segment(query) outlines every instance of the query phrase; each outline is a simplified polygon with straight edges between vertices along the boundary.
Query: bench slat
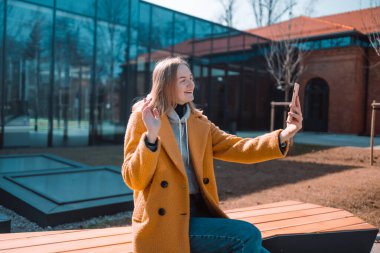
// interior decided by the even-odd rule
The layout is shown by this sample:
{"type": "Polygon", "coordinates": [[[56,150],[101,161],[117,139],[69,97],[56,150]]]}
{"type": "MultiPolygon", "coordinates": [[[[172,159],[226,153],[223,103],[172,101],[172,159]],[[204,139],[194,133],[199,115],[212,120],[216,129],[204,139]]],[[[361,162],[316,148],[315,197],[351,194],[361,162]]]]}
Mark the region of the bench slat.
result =
{"type": "Polygon", "coordinates": [[[46,253],[50,253],[57,252],[57,248],[62,252],[69,251],[73,251],[81,249],[88,249],[92,248],[101,247],[108,245],[123,244],[131,240],[132,234],[126,235],[123,234],[119,235],[115,235],[111,236],[99,237],[90,238],[82,240],[76,240],[52,243],[48,242],[45,244],[30,246],[21,247],[10,249],[3,250],[8,253],[20,253],[31,252],[46,253]]]}
{"type": "Polygon", "coordinates": [[[6,240],[22,239],[40,236],[50,235],[66,233],[69,233],[77,231],[82,231],[80,230],[58,230],[56,231],[49,231],[31,232],[19,232],[15,233],[1,234],[0,237],[0,242],[6,240]]]}
{"type": "Polygon", "coordinates": [[[314,215],[321,214],[325,214],[334,212],[338,211],[336,210],[338,209],[321,207],[319,208],[315,208],[302,210],[276,213],[272,214],[264,215],[257,215],[256,217],[256,214],[251,216],[241,218],[241,219],[245,219],[249,221],[254,224],[273,221],[277,221],[290,219],[304,217],[308,217],[314,215]]]}
{"type": "Polygon", "coordinates": [[[316,223],[306,224],[298,226],[290,227],[283,228],[265,231],[261,231],[263,236],[263,238],[265,238],[277,235],[300,234],[310,233],[314,233],[325,230],[330,229],[332,229],[346,225],[351,225],[362,224],[363,222],[362,220],[356,217],[347,217],[349,218],[345,218],[334,220],[323,221],[316,223]]]}
{"type": "Polygon", "coordinates": [[[126,235],[131,230],[124,227],[125,228],[102,229],[96,229],[85,231],[76,231],[69,233],[65,233],[50,235],[46,235],[35,237],[22,238],[15,240],[3,241],[0,246],[0,250],[22,247],[38,245],[49,244],[59,243],[64,242],[82,240],[92,238],[100,238],[109,236],[126,235]]]}
{"type": "Polygon", "coordinates": [[[128,226],[124,227],[114,227],[105,229],[103,228],[94,229],[64,230],[51,231],[31,232],[13,233],[5,234],[1,234],[0,237],[0,241],[5,240],[23,239],[41,236],[43,236],[61,234],[68,234],[73,232],[88,233],[86,232],[91,233],[98,230],[103,232],[107,234],[114,231],[118,231],[119,233],[119,230],[125,232],[132,232],[132,228],[131,226],[128,226]]]}
{"type": "Polygon", "coordinates": [[[320,231],[321,232],[326,232],[339,231],[356,230],[371,230],[376,229],[375,227],[367,223],[362,223],[360,224],[350,225],[346,226],[338,227],[330,229],[328,229],[320,231]]]}
{"type": "Polygon", "coordinates": [[[245,217],[250,217],[255,216],[272,214],[289,212],[291,211],[304,210],[321,207],[321,206],[316,205],[312,204],[300,204],[296,205],[281,207],[275,207],[270,209],[254,210],[240,212],[236,212],[228,216],[231,218],[235,219],[239,219],[245,217]]]}
{"type": "Polygon", "coordinates": [[[353,217],[354,216],[350,213],[345,211],[339,211],[335,212],[326,214],[321,214],[305,217],[296,218],[292,219],[278,221],[261,223],[255,225],[261,230],[259,231],[266,231],[270,230],[295,227],[308,224],[318,224],[323,221],[342,219],[341,218],[353,217]]]}
{"type": "Polygon", "coordinates": [[[65,251],[65,253],[110,253],[133,253],[133,250],[132,243],[128,242],[126,243],[118,244],[114,245],[110,245],[99,247],[93,248],[81,249],[70,251],[65,251]]]}
{"type": "Polygon", "coordinates": [[[304,203],[297,201],[280,201],[282,202],[277,202],[273,203],[265,204],[254,206],[246,207],[242,208],[238,208],[226,210],[225,211],[227,214],[237,212],[250,210],[254,210],[270,208],[277,207],[289,206],[293,205],[304,204],[304,203]]]}

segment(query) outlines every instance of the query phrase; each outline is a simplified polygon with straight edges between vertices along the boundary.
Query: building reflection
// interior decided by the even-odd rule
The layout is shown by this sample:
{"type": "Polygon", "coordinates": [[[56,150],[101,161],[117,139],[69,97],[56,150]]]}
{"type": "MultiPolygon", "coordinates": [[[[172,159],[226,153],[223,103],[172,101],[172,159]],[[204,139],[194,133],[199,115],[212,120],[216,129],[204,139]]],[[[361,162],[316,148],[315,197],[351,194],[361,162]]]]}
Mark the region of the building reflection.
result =
{"type": "MultiPolygon", "coordinates": [[[[269,40],[142,1],[136,0],[22,0],[0,0],[0,35],[2,47],[0,51],[1,96],[0,111],[0,148],[100,145],[106,143],[122,143],[131,107],[137,97],[143,97],[150,89],[152,71],[157,60],[169,56],[182,56],[188,60],[196,81],[195,102],[209,118],[223,129],[232,132],[239,130],[269,130],[270,101],[282,97],[274,88],[266,69],[264,54],[269,40]]],[[[298,46],[308,50],[342,47],[346,47],[358,42],[348,35],[303,42],[298,46]]]]}

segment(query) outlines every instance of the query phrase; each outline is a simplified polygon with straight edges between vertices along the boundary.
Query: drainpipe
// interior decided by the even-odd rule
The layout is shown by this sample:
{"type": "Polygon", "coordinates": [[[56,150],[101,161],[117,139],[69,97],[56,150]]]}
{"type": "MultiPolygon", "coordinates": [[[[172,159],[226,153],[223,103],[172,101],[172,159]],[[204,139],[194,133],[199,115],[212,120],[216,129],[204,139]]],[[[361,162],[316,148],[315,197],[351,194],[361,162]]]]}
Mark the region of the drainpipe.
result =
{"type": "Polygon", "coordinates": [[[369,97],[368,99],[369,90],[368,92],[369,86],[369,74],[370,70],[369,57],[369,47],[365,47],[364,51],[365,51],[364,67],[365,71],[364,75],[365,78],[364,83],[365,81],[364,98],[365,100],[363,104],[364,104],[364,106],[363,111],[364,109],[363,127],[362,132],[358,135],[366,135],[367,126],[368,110],[368,105],[369,107],[368,101],[369,97]]]}

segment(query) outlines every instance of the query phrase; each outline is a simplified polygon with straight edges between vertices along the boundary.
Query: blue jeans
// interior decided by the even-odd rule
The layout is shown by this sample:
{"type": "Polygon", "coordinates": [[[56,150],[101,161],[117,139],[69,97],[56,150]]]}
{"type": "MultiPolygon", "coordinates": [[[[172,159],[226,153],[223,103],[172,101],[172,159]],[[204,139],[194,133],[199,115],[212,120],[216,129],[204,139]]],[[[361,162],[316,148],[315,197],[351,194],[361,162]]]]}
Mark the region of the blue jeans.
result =
{"type": "Polygon", "coordinates": [[[222,218],[214,218],[208,211],[202,199],[195,200],[191,197],[190,202],[190,214],[191,212],[189,234],[191,253],[269,253],[269,251],[262,247],[262,242],[261,233],[255,226],[248,222],[237,220],[222,218]]]}

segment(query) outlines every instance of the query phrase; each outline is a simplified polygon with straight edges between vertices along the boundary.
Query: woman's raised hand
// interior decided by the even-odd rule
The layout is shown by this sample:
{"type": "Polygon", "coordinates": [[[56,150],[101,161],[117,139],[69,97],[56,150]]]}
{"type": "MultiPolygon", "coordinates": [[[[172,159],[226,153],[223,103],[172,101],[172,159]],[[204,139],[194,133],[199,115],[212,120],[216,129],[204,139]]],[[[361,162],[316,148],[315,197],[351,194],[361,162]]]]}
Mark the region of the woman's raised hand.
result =
{"type": "Polygon", "coordinates": [[[160,130],[161,125],[161,121],[159,113],[157,109],[158,108],[152,108],[151,104],[149,103],[153,100],[150,98],[148,99],[144,98],[144,103],[142,107],[142,118],[146,128],[147,128],[147,134],[148,142],[150,143],[154,143],[157,139],[159,130],[160,130]]]}
{"type": "Polygon", "coordinates": [[[302,129],[302,124],[303,118],[300,105],[299,97],[298,95],[295,104],[291,104],[290,107],[290,112],[288,112],[287,122],[287,126],[281,133],[281,141],[283,142],[293,137],[298,131],[302,129]]]}

